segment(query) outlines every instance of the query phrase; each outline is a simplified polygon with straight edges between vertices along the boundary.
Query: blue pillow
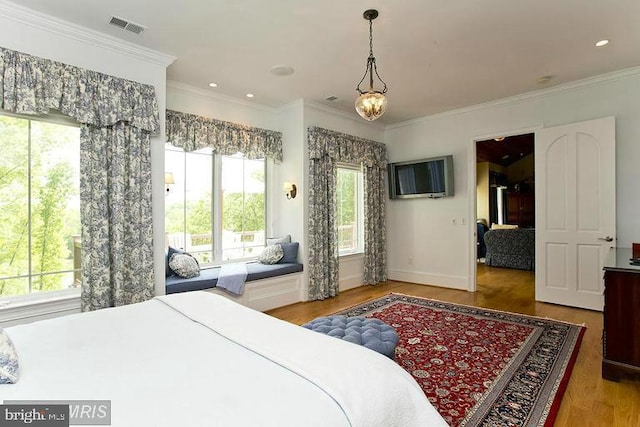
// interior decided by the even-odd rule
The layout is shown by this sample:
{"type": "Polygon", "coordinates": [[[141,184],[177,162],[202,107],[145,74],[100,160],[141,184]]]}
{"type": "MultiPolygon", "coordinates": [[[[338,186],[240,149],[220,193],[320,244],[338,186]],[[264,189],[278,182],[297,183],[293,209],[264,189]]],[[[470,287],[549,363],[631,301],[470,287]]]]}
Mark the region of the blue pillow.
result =
{"type": "Polygon", "coordinates": [[[278,263],[297,263],[297,257],[299,246],[299,242],[295,242],[291,243],[277,243],[282,247],[284,255],[283,256],[278,263]]]}
{"type": "Polygon", "coordinates": [[[182,254],[186,253],[186,252],[180,249],[172,248],[174,247],[169,246],[168,249],[166,258],[165,273],[166,277],[168,277],[176,274],[171,268],[169,264],[172,255],[178,253],[178,254],[182,254]]]}

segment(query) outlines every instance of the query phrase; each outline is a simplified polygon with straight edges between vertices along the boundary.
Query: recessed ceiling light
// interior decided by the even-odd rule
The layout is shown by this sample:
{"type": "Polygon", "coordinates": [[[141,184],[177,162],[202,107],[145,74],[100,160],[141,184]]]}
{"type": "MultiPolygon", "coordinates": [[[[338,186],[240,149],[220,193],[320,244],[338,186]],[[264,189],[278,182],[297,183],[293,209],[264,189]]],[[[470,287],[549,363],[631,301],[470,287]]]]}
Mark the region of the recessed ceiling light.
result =
{"type": "Polygon", "coordinates": [[[597,47],[601,47],[605,46],[610,42],[606,38],[595,43],[596,48],[597,47]]]}
{"type": "Polygon", "coordinates": [[[290,66],[286,65],[276,65],[272,67],[271,66],[270,73],[271,73],[278,76],[288,76],[293,74],[294,72],[294,68],[290,66]]]}
{"type": "Polygon", "coordinates": [[[247,93],[246,96],[248,98],[253,98],[254,96],[254,94],[252,93],[247,93]]]}
{"type": "Polygon", "coordinates": [[[208,84],[211,88],[215,88],[219,85],[216,83],[212,82],[208,84]]]}

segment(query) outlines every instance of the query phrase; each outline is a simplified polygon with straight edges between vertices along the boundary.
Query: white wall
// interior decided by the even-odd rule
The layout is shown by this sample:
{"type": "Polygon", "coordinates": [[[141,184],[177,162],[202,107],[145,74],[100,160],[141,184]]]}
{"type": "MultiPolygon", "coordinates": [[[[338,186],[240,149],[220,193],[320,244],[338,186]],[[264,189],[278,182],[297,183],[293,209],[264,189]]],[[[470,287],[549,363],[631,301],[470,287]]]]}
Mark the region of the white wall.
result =
{"type": "Polygon", "coordinates": [[[279,113],[279,129],[283,135],[283,162],[274,165],[273,189],[275,196],[271,203],[275,210],[269,214],[272,224],[271,236],[291,235],[293,241],[300,242],[298,260],[305,265],[302,281],[305,294],[308,288],[307,245],[304,216],[304,205],[307,195],[307,188],[304,181],[306,160],[306,131],[303,123],[304,105],[301,99],[282,108],[279,113]],[[288,200],[282,190],[283,183],[288,181],[295,184],[297,188],[296,198],[288,200]]]}
{"type": "MultiPolygon", "coordinates": [[[[151,85],[155,87],[160,112],[164,112],[166,96],[166,67],[175,59],[168,55],[140,47],[106,35],[23,8],[15,4],[0,0],[0,46],[17,51],[151,85]]],[[[162,217],[156,217],[157,212],[164,212],[164,195],[163,172],[164,152],[163,148],[164,132],[164,114],[160,113],[162,135],[152,138],[152,175],[153,183],[160,183],[153,186],[154,241],[155,281],[156,293],[161,289],[164,294],[164,276],[163,247],[163,228],[162,217]]],[[[47,309],[41,309],[36,313],[44,315],[47,309]]],[[[77,307],[67,311],[79,311],[79,301],[77,307]]],[[[29,315],[22,310],[21,315],[29,315]]]]}
{"type": "Polygon", "coordinates": [[[616,116],[617,246],[630,247],[631,242],[640,242],[640,167],[640,76],[640,69],[633,69],[581,81],[542,91],[410,121],[387,128],[385,138],[392,162],[449,154],[454,154],[455,184],[455,196],[438,200],[422,199],[391,201],[388,206],[388,236],[389,274],[391,278],[467,289],[473,277],[470,252],[474,241],[475,224],[469,225],[475,213],[475,191],[468,191],[475,171],[473,141],[496,135],[520,133],[546,127],[610,116],[616,116]],[[452,225],[454,218],[459,225],[452,225]]]}

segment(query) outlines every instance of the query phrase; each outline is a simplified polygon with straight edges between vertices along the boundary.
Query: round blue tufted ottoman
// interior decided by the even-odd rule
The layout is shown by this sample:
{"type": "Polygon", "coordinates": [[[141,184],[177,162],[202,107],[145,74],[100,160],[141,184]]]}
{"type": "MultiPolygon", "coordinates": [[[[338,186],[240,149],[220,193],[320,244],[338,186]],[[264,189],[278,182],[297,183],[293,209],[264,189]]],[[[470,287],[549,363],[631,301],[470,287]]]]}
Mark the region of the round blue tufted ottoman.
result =
{"type": "Polygon", "coordinates": [[[388,357],[394,360],[395,350],[399,338],[397,333],[394,328],[378,319],[373,318],[349,317],[338,315],[333,316],[323,317],[317,318],[301,326],[308,329],[364,346],[388,357]]]}

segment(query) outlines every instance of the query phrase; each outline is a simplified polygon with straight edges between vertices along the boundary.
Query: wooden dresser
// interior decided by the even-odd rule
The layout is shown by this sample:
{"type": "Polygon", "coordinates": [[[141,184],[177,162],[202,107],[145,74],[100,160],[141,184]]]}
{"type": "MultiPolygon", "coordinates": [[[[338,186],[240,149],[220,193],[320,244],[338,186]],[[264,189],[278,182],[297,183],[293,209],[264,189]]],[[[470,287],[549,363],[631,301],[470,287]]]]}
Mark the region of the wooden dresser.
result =
{"type": "Polygon", "coordinates": [[[618,381],[623,374],[640,374],[640,266],[632,265],[629,260],[632,254],[631,249],[623,248],[617,248],[610,251],[604,267],[604,279],[605,285],[604,298],[605,302],[604,313],[603,348],[602,377],[609,380],[618,381]]]}
{"type": "Polygon", "coordinates": [[[521,192],[509,192],[507,195],[507,223],[519,225],[522,228],[535,226],[535,197],[533,191],[523,191],[521,192]]]}

